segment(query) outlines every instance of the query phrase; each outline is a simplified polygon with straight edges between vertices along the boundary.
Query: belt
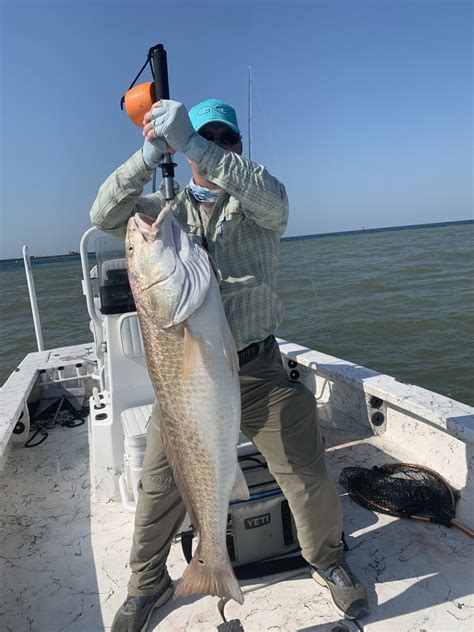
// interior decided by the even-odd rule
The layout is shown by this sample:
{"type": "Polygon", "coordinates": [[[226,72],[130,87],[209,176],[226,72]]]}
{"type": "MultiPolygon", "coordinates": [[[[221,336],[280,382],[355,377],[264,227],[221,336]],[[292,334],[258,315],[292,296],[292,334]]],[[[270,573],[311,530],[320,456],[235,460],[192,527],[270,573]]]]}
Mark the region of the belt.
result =
{"type": "Polygon", "coordinates": [[[246,364],[258,356],[262,350],[268,346],[274,339],[274,337],[272,334],[262,341],[252,343],[243,349],[238,351],[239,361],[240,366],[246,364]]]}

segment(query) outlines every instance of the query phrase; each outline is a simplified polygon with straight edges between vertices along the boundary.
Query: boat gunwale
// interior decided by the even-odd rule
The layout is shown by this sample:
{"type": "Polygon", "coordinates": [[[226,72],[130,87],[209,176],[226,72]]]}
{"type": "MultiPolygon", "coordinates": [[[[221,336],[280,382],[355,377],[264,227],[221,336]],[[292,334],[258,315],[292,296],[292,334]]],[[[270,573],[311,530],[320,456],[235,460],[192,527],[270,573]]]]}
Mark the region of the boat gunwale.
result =
{"type": "Polygon", "coordinates": [[[309,369],[318,376],[333,381],[337,380],[364,391],[368,395],[378,397],[391,406],[400,410],[416,416],[420,419],[435,425],[439,429],[465,443],[474,443],[474,408],[468,405],[416,385],[400,381],[393,377],[330,355],[278,338],[277,339],[282,355],[309,369]]]}
{"type": "Polygon", "coordinates": [[[66,367],[74,365],[87,353],[95,362],[94,342],[89,342],[76,345],[56,348],[28,353],[0,388],[0,393],[2,401],[2,406],[0,410],[0,456],[6,454],[11,436],[16,424],[33,389],[37,385],[39,373],[42,369],[53,369],[52,363],[66,367]],[[59,361],[55,360],[55,354],[59,356],[59,361]],[[71,356],[69,360],[67,356],[71,356]]]}

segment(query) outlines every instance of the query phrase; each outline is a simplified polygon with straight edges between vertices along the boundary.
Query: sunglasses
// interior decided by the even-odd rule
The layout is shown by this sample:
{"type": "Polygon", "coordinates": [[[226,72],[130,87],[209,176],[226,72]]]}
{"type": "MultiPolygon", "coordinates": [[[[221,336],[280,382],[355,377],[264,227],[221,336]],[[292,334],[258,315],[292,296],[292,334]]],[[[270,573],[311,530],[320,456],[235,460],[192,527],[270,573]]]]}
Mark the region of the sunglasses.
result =
{"type": "Polygon", "coordinates": [[[220,143],[224,145],[231,146],[236,145],[241,139],[241,135],[231,130],[223,132],[222,134],[214,134],[208,131],[198,132],[202,137],[211,142],[220,143]]]}

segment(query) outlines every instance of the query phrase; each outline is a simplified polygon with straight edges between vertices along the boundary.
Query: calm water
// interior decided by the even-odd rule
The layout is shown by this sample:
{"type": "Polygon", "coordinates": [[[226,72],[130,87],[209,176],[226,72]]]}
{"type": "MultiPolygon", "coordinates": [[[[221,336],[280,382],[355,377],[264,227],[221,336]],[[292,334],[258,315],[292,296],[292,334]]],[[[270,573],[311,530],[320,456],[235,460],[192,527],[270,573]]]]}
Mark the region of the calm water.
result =
{"type": "MultiPolygon", "coordinates": [[[[282,242],[279,291],[285,306],[285,319],[277,333],[282,337],[419,385],[474,406],[473,374],[474,340],[474,224],[465,224],[361,234],[343,234],[318,238],[305,238],[282,242]]],[[[91,340],[88,317],[81,287],[81,269],[79,259],[73,257],[32,262],[45,346],[49,348],[91,340]]],[[[0,384],[4,381],[26,354],[36,347],[23,264],[0,263],[1,328],[0,333],[0,384]]]]}

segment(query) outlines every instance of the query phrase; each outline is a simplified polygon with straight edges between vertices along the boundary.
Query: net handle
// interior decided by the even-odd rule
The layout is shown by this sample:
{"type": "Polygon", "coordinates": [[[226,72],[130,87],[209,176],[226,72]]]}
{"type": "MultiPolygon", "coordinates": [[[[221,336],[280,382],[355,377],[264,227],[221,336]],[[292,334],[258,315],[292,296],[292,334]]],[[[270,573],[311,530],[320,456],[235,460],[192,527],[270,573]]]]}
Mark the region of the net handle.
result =
{"type": "MultiPolygon", "coordinates": [[[[450,522],[451,526],[455,527],[463,532],[471,538],[474,539],[474,531],[470,529],[465,525],[464,525],[457,520],[453,518],[450,522]]],[[[413,519],[427,522],[431,522],[431,519],[429,517],[421,515],[411,515],[410,518],[413,519]]]]}
{"type": "Polygon", "coordinates": [[[474,531],[470,529],[465,525],[461,523],[456,519],[452,519],[451,522],[452,526],[456,527],[467,535],[472,539],[474,539],[474,531]]]}

